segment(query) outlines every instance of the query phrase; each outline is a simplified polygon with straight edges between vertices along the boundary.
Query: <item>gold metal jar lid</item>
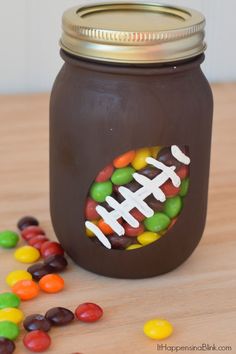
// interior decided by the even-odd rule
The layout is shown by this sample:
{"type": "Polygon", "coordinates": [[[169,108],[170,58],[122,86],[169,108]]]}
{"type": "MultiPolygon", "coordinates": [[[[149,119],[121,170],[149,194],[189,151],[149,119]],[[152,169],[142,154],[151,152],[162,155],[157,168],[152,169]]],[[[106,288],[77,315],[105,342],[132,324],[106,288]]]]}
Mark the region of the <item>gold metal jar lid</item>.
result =
{"type": "Polygon", "coordinates": [[[61,46],[65,51],[80,57],[101,61],[109,62],[141,64],[168,62],[181,60],[197,56],[205,51],[206,45],[204,41],[205,33],[205,19],[203,15],[197,11],[190,9],[169,6],[153,3],[104,3],[81,7],[75,7],[66,11],[63,16],[63,32],[61,40],[61,46]]]}

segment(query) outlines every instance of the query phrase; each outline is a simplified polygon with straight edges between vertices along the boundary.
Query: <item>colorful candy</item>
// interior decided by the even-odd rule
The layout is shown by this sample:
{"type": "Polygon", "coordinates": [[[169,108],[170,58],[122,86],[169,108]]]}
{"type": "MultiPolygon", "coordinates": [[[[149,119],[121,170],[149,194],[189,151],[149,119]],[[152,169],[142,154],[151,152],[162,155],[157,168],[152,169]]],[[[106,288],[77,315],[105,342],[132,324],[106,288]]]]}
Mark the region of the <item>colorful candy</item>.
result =
{"type": "Polygon", "coordinates": [[[103,182],[108,181],[111,177],[113,173],[114,169],[115,168],[111,165],[109,165],[105,167],[98,175],[95,180],[95,181],[100,183],[103,182]]]}
{"type": "Polygon", "coordinates": [[[131,182],[133,179],[133,175],[135,172],[135,170],[131,167],[126,167],[124,168],[116,169],[111,178],[112,183],[119,186],[124,185],[131,182]]]}
{"type": "Polygon", "coordinates": [[[63,255],[53,255],[48,257],[44,260],[44,264],[47,266],[48,266],[53,269],[53,272],[56,273],[64,271],[68,265],[68,263],[66,259],[63,255]]]}
{"type": "Polygon", "coordinates": [[[140,223],[139,227],[135,228],[131,226],[127,223],[126,223],[123,225],[125,230],[125,235],[131,237],[136,237],[143,233],[144,231],[144,226],[140,223]]]}
{"type": "Polygon", "coordinates": [[[41,263],[36,263],[28,268],[27,270],[32,276],[32,277],[35,281],[39,281],[40,279],[46,275],[53,273],[54,273],[54,269],[48,265],[41,263]]]}
{"type": "Polygon", "coordinates": [[[54,326],[63,326],[68,324],[74,320],[74,316],[73,312],[65,308],[61,307],[56,307],[47,311],[45,318],[50,321],[50,323],[54,326]]]}
{"type": "Polygon", "coordinates": [[[9,231],[8,230],[0,232],[0,247],[6,248],[6,249],[10,248],[14,248],[17,244],[19,242],[19,238],[18,234],[12,231],[9,231]]]}
{"type": "Polygon", "coordinates": [[[28,227],[23,229],[23,231],[21,233],[22,238],[26,241],[28,241],[32,238],[38,235],[44,235],[45,233],[43,229],[38,226],[30,226],[28,227]]]}
{"type": "Polygon", "coordinates": [[[182,201],[181,197],[177,196],[176,197],[170,198],[166,200],[164,210],[165,214],[171,218],[174,218],[178,216],[182,208],[182,201]]]}
{"type": "Polygon", "coordinates": [[[94,243],[114,249],[121,250],[134,250],[150,244],[158,240],[172,228],[181,212],[183,208],[184,198],[187,194],[189,186],[190,161],[189,157],[189,150],[187,146],[170,146],[166,147],[158,146],[154,146],[126,152],[113,160],[113,164],[108,165],[101,171],[92,185],[86,202],[85,215],[85,219],[91,223],[86,223],[85,233],[94,243]],[[135,220],[139,222],[139,227],[133,227],[135,221],[130,219],[128,214],[132,215],[135,220]],[[121,226],[119,229],[115,221],[119,222],[121,226]],[[152,211],[154,215],[146,218],[147,214],[152,215],[152,211]],[[96,228],[92,228],[91,222],[96,226],[96,228]],[[110,215],[106,215],[107,210],[110,215]]]}
{"type": "Polygon", "coordinates": [[[31,216],[26,216],[22,218],[18,221],[17,226],[20,231],[21,229],[21,231],[30,226],[38,226],[39,224],[38,220],[35,218],[31,216]]]}
{"type": "Polygon", "coordinates": [[[20,298],[16,295],[13,293],[10,292],[0,293],[0,309],[11,308],[18,308],[20,305],[20,298]]]}
{"type": "Polygon", "coordinates": [[[35,248],[31,246],[24,246],[17,249],[14,254],[15,259],[20,262],[25,263],[32,263],[37,261],[40,257],[40,252],[35,248]]]}
{"type": "Polygon", "coordinates": [[[144,332],[146,336],[152,339],[160,340],[168,338],[173,332],[173,327],[170,322],[167,321],[163,319],[152,319],[154,320],[147,321],[144,326],[144,332]]]}
{"type": "Polygon", "coordinates": [[[49,348],[51,344],[51,340],[50,336],[46,333],[42,331],[38,330],[34,331],[33,331],[26,334],[23,340],[23,342],[26,348],[31,351],[34,352],[41,352],[45,351],[49,348]]]}
{"type": "Polygon", "coordinates": [[[91,220],[95,220],[100,218],[99,214],[97,213],[96,208],[98,205],[98,203],[93,200],[94,199],[88,198],[86,202],[85,211],[85,215],[86,219],[91,220]]]}
{"type": "Polygon", "coordinates": [[[135,157],[136,153],[133,149],[132,151],[127,152],[113,160],[113,165],[117,168],[123,168],[127,166],[132,162],[135,157]]]}
{"type": "Polygon", "coordinates": [[[93,200],[97,202],[104,202],[106,199],[106,197],[111,195],[112,193],[112,184],[110,181],[108,181],[99,183],[95,182],[92,186],[90,190],[90,195],[93,200]]]}
{"type": "Polygon", "coordinates": [[[63,278],[56,274],[49,274],[42,277],[39,282],[39,286],[42,291],[49,293],[56,293],[60,291],[64,288],[64,282],[63,278]]]}
{"type": "Polygon", "coordinates": [[[189,178],[186,178],[188,179],[183,180],[181,184],[180,191],[180,195],[181,197],[185,197],[187,195],[189,187],[189,178]]]}
{"type": "Polygon", "coordinates": [[[137,149],[135,157],[131,164],[135,169],[136,170],[140,170],[147,166],[147,162],[146,161],[147,157],[149,157],[153,154],[151,154],[151,150],[148,148],[143,148],[138,150],[137,149]]]}
{"type": "Polygon", "coordinates": [[[46,242],[50,240],[44,235],[38,235],[34,237],[29,240],[28,243],[29,245],[39,250],[40,250],[42,246],[45,242],[46,242]]]}
{"type": "Polygon", "coordinates": [[[113,249],[116,249],[123,250],[130,246],[133,242],[132,238],[124,236],[121,237],[115,234],[114,234],[110,236],[109,235],[109,240],[111,244],[113,249]]]}
{"type": "Polygon", "coordinates": [[[39,286],[34,281],[30,280],[22,280],[18,282],[12,287],[12,290],[21,300],[25,301],[30,300],[38,296],[39,292],[39,286]]]}
{"type": "Polygon", "coordinates": [[[49,241],[42,244],[40,251],[42,256],[42,257],[46,258],[53,255],[64,255],[64,250],[61,245],[57,242],[53,242],[49,241]]]}
{"type": "Polygon", "coordinates": [[[137,237],[138,240],[141,245],[145,246],[150,244],[158,240],[161,236],[158,234],[154,232],[145,232],[143,233],[137,237]]]}
{"type": "Polygon", "coordinates": [[[28,272],[24,270],[17,270],[9,273],[6,278],[6,283],[11,287],[15,285],[18,282],[22,280],[32,280],[32,275],[28,272]]]}
{"type": "Polygon", "coordinates": [[[143,247],[143,245],[139,244],[133,244],[129,246],[125,249],[128,250],[133,250],[138,249],[143,247]]]}
{"type": "Polygon", "coordinates": [[[40,330],[44,332],[48,332],[51,328],[51,322],[45,318],[45,316],[38,314],[33,314],[31,315],[26,317],[23,323],[24,328],[29,332],[37,330],[40,330]]]}
{"type": "Polygon", "coordinates": [[[15,345],[13,341],[3,337],[0,337],[0,353],[3,354],[12,354],[15,350],[15,345]]]}
{"type": "Polygon", "coordinates": [[[14,323],[10,321],[3,321],[1,322],[0,323],[0,337],[3,337],[10,340],[14,340],[18,337],[20,332],[18,326],[14,323]]]}
{"type": "Polygon", "coordinates": [[[169,225],[170,223],[170,218],[166,215],[163,213],[155,213],[152,217],[145,219],[144,224],[147,230],[151,231],[152,232],[157,232],[165,230],[169,225]]]}
{"type": "Polygon", "coordinates": [[[20,310],[16,308],[5,308],[0,310],[0,322],[3,321],[9,321],[18,324],[23,321],[24,316],[23,312],[20,310]]]}
{"type": "Polygon", "coordinates": [[[83,303],[77,307],[75,311],[75,315],[77,319],[83,322],[89,322],[89,323],[98,321],[103,315],[103,311],[101,307],[99,305],[92,303],[83,303]]]}

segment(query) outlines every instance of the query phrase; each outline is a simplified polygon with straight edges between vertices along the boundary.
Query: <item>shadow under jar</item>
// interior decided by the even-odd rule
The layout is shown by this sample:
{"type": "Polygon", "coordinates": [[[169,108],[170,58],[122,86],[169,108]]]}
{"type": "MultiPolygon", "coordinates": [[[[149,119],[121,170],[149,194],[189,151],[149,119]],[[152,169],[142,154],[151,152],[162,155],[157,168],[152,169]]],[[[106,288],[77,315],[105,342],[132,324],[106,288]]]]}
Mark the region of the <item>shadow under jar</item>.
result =
{"type": "Polygon", "coordinates": [[[202,14],[194,10],[150,4],[123,4],[113,3],[70,9],[63,15],[63,33],[61,41],[61,56],[65,62],[56,80],[52,91],[50,109],[50,197],[52,222],[57,236],[69,256],[81,267],[102,275],[121,278],[143,278],[159,275],[175,269],[189,257],[201,239],[206,219],[213,106],[211,89],[200,67],[204,59],[205,44],[204,39],[205,20],[202,14]]]}

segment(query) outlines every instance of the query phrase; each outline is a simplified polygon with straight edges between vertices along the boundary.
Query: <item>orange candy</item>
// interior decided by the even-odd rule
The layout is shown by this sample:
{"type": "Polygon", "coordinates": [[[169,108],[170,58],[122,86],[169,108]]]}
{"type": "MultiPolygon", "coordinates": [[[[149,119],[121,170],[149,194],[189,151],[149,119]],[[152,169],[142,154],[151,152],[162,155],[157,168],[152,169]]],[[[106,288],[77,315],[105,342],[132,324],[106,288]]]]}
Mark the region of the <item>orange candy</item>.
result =
{"type": "Polygon", "coordinates": [[[41,279],[39,282],[39,286],[44,292],[51,293],[56,293],[60,291],[64,288],[64,282],[63,278],[56,274],[48,274],[41,278],[41,279]]]}
{"type": "Polygon", "coordinates": [[[99,228],[104,234],[105,235],[110,235],[114,233],[113,229],[107,224],[105,223],[103,219],[99,220],[99,221],[97,225],[99,228]]]}
{"type": "Polygon", "coordinates": [[[12,287],[12,292],[16,294],[20,299],[25,301],[30,300],[36,297],[39,293],[39,288],[38,284],[31,280],[22,280],[18,282],[12,287]]]}
{"type": "Polygon", "coordinates": [[[120,156],[113,160],[113,165],[117,168],[122,168],[128,166],[133,160],[135,156],[136,152],[133,150],[132,150],[120,156]]]}

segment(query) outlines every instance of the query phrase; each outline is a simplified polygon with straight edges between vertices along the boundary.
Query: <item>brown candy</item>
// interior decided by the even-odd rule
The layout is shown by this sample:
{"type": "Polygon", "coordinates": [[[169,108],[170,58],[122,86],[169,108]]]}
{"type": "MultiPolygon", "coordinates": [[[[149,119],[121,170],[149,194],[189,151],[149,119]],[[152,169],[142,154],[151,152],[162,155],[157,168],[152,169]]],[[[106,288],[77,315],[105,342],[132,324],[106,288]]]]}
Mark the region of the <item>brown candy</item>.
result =
{"type": "Polygon", "coordinates": [[[53,308],[48,311],[47,312],[45,316],[47,320],[49,320],[53,326],[63,326],[68,324],[74,320],[74,316],[73,312],[65,308],[61,307],[56,307],[54,308],[53,308]]]}
{"type": "Polygon", "coordinates": [[[38,281],[44,276],[48,274],[54,273],[54,269],[47,264],[40,263],[36,263],[28,268],[27,270],[32,276],[34,280],[38,281]]]}
{"type": "Polygon", "coordinates": [[[122,236],[121,237],[115,234],[110,236],[108,238],[111,244],[113,249],[125,250],[123,249],[125,249],[133,243],[133,241],[130,237],[122,236]]]}
{"type": "Polygon", "coordinates": [[[12,354],[15,350],[16,347],[15,346],[14,342],[6,338],[2,337],[0,337],[0,353],[3,354],[12,354]]]}
{"type": "Polygon", "coordinates": [[[37,314],[33,314],[31,315],[26,317],[23,323],[24,328],[28,331],[31,331],[40,330],[44,332],[48,332],[50,330],[51,326],[51,325],[50,321],[46,319],[43,315],[37,314]]]}
{"type": "Polygon", "coordinates": [[[48,257],[44,260],[44,264],[52,268],[53,272],[56,273],[63,271],[68,265],[68,263],[66,259],[63,255],[53,255],[48,257]]]}

